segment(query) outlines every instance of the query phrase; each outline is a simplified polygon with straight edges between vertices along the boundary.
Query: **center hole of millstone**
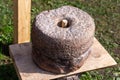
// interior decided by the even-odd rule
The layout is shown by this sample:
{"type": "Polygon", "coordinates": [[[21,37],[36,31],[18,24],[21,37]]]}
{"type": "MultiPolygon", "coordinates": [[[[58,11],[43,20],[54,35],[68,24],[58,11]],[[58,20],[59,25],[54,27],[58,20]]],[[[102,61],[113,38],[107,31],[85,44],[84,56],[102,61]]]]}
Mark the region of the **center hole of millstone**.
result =
{"type": "Polygon", "coordinates": [[[69,19],[63,19],[59,22],[58,23],[57,25],[62,28],[66,28],[70,27],[71,23],[71,20],[69,19]]]}

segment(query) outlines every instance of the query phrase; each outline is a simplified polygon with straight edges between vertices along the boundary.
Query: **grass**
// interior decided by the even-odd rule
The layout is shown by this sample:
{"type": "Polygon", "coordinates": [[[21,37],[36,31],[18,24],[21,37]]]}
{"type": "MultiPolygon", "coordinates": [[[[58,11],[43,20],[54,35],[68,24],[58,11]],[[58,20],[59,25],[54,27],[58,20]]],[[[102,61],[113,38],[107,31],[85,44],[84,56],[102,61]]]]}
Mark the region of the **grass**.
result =
{"type": "MultiPolygon", "coordinates": [[[[108,51],[117,62],[119,64],[116,66],[99,70],[96,70],[83,73],[80,78],[82,80],[120,80],[120,0],[56,0],[32,0],[32,10],[31,8],[32,15],[31,19],[33,22],[33,18],[42,11],[57,8],[64,5],[71,5],[79,8],[87,12],[95,19],[96,29],[95,36],[108,51]]],[[[0,80],[18,80],[15,70],[13,66],[13,63],[8,53],[8,45],[12,44],[13,42],[13,12],[12,8],[13,4],[13,0],[0,0],[0,80]]]]}

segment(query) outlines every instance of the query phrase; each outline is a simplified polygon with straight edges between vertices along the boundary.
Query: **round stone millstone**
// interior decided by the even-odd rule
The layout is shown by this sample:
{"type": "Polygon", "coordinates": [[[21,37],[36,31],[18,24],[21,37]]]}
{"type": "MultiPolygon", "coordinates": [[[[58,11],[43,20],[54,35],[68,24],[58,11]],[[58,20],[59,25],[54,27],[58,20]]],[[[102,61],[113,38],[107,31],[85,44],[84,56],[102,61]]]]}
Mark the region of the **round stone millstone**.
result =
{"type": "Polygon", "coordinates": [[[31,29],[32,47],[32,56],[35,63],[41,68],[47,71],[49,71],[55,73],[66,73],[77,70],[77,69],[81,67],[84,62],[87,58],[90,53],[90,47],[92,46],[94,37],[95,26],[93,18],[90,15],[83,11],[75,7],[69,6],[64,6],[57,9],[46,11],[44,11],[37,15],[33,23],[32,30],[31,29]]]}

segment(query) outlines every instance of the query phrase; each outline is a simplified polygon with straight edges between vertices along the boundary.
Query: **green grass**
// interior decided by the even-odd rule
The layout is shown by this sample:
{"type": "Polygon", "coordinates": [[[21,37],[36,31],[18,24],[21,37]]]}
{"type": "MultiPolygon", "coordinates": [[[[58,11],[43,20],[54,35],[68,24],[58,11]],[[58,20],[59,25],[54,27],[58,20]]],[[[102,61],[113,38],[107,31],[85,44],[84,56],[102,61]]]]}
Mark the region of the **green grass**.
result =
{"type": "MultiPolygon", "coordinates": [[[[120,0],[32,0],[32,11],[31,9],[32,15],[31,19],[33,22],[34,17],[42,11],[47,10],[54,9],[64,5],[71,5],[79,8],[87,12],[95,19],[96,29],[95,36],[108,51],[117,62],[119,64],[116,66],[99,70],[91,71],[83,73],[80,78],[82,80],[120,80],[120,0]]],[[[0,0],[0,80],[18,80],[15,70],[13,66],[13,63],[9,57],[8,50],[8,45],[12,44],[13,42],[13,12],[12,8],[13,4],[13,0],[0,0]]],[[[93,63],[92,65],[94,65],[93,63]]]]}

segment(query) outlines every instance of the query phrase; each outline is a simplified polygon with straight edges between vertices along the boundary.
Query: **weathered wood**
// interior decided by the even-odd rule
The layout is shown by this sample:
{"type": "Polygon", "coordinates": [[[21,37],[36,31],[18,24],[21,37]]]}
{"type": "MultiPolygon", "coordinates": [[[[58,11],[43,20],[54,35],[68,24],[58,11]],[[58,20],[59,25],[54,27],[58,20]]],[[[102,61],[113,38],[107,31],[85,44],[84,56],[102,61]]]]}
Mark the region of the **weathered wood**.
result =
{"type": "Polygon", "coordinates": [[[80,80],[79,75],[77,74],[75,75],[73,75],[69,76],[56,79],[53,80],[80,80]]]}
{"type": "Polygon", "coordinates": [[[30,40],[30,16],[31,10],[30,12],[31,8],[31,0],[14,0],[14,43],[20,43],[29,42],[30,40]]]}
{"type": "Polygon", "coordinates": [[[65,74],[55,74],[48,72],[44,71],[40,69],[33,63],[31,53],[32,51],[31,47],[31,43],[18,44],[12,45],[10,47],[10,54],[14,61],[15,66],[16,64],[16,69],[20,78],[23,80],[46,80],[58,78],[67,76],[83,72],[97,69],[106,67],[116,65],[116,62],[114,60],[99,42],[95,39],[94,38],[94,43],[92,47],[92,51],[88,58],[85,62],[81,68],[76,71],[65,74]]]}

